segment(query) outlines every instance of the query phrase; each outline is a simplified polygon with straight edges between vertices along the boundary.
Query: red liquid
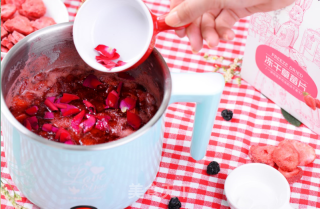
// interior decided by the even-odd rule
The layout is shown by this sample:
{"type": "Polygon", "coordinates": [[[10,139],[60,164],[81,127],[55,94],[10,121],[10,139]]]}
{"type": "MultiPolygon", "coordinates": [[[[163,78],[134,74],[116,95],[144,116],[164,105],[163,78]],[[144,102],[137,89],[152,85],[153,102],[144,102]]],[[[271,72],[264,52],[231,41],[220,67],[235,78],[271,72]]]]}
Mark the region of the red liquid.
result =
{"type": "MultiPolygon", "coordinates": [[[[105,74],[97,72],[70,67],[53,69],[48,72],[43,72],[38,74],[32,78],[24,78],[22,82],[15,86],[16,89],[11,91],[12,99],[7,104],[12,114],[23,124],[26,117],[30,117],[25,112],[25,110],[35,105],[39,108],[36,115],[39,125],[39,130],[33,130],[31,131],[49,140],[56,141],[54,132],[46,132],[41,129],[43,124],[49,123],[58,128],[62,127],[69,132],[74,143],[80,145],[91,145],[104,143],[122,138],[136,131],[131,126],[127,124],[126,112],[122,112],[119,108],[115,109],[111,108],[105,109],[106,104],[105,101],[109,93],[113,90],[117,91],[118,84],[121,80],[124,83],[121,90],[119,102],[126,97],[130,97],[137,100],[136,105],[134,110],[143,122],[140,128],[152,118],[158,109],[156,102],[155,97],[149,93],[145,87],[131,80],[126,80],[118,78],[115,74],[105,74]],[[112,119],[108,122],[111,130],[107,131],[102,131],[95,128],[84,134],[81,127],[77,133],[71,126],[71,122],[75,115],[63,117],[60,111],[54,112],[54,119],[44,119],[44,113],[50,111],[44,103],[47,97],[55,96],[57,100],[63,93],[67,93],[77,95],[80,99],[72,101],[68,104],[78,107],[80,111],[85,110],[88,115],[89,111],[84,104],[82,100],[87,100],[96,107],[96,115],[108,115],[112,119]],[[83,81],[89,74],[95,74],[103,84],[94,89],[83,86],[83,81]]],[[[85,116],[82,121],[86,120],[85,116]]]]}

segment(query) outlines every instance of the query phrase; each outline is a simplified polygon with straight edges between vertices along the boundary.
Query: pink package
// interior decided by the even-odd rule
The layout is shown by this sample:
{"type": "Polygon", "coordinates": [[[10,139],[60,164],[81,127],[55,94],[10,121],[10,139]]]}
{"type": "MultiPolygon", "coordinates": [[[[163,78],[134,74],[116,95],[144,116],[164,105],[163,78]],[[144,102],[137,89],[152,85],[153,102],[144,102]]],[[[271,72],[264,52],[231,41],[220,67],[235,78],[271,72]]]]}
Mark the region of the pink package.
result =
{"type": "Polygon", "coordinates": [[[316,133],[320,135],[320,28],[320,1],[316,0],[296,0],[295,3],[283,9],[271,12],[254,14],[251,18],[242,69],[242,78],[252,85],[273,101],[307,126],[316,133]]]}

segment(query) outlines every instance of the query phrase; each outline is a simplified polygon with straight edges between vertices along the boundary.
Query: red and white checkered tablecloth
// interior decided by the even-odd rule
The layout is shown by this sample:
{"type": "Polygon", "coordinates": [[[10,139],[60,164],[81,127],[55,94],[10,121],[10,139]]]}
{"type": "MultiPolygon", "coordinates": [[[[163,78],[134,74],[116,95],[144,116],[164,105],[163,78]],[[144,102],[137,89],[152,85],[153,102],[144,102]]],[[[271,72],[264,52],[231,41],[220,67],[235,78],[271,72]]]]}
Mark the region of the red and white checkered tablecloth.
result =
{"type": "MultiPolygon", "coordinates": [[[[235,82],[226,84],[221,101],[205,159],[198,161],[193,160],[189,154],[195,107],[194,103],[182,103],[171,105],[168,109],[165,120],[165,128],[162,158],[160,168],[152,187],[135,203],[130,208],[166,208],[171,196],[178,196],[182,204],[182,208],[229,208],[224,193],[224,183],[228,174],[235,168],[250,161],[247,154],[250,146],[254,144],[269,145],[277,145],[279,141],[286,139],[294,139],[307,143],[316,149],[317,158],[314,163],[302,168],[304,172],[302,180],[291,185],[291,202],[295,208],[320,208],[320,137],[303,125],[298,128],[291,125],[281,115],[280,108],[244,81],[240,88],[235,82]],[[206,174],[206,166],[213,160],[219,162],[221,169],[219,175],[211,176],[206,174]],[[225,108],[233,110],[234,118],[228,122],[222,119],[220,112],[225,108]]],[[[217,48],[213,49],[206,47],[198,54],[193,54],[187,38],[179,39],[172,31],[159,34],[157,38],[156,47],[163,55],[171,71],[176,72],[184,72],[188,71],[199,72],[211,72],[214,68],[214,63],[205,61],[203,57],[204,53],[226,57],[222,64],[228,66],[229,60],[243,55],[248,27],[248,19],[243,19],[238,22],[234,28],[237,37],[231,42],[221,42],[217,48]]],[[[154,13],[161,14],[169,11],[170,0],[145,0],[145,2],[154,13]]],[[[70,15],[70,20],[72,21],[80,4],[80,0],[64,0],[70,15]]],[[[9,174],[6,163],[5,154],[2,149],[1,154],[1,176],[14,186],[9,174]]],[[[15,191],[22,196],[22,201],[17,202],[27,208],[34,209],[39,208],[29,201],[14,187],[15,191]]],[[[14,209],[2,194],[1,199],[1,209],[14,209]]],[[[3,149],[3,141],[0,148],[3,149]]]]}

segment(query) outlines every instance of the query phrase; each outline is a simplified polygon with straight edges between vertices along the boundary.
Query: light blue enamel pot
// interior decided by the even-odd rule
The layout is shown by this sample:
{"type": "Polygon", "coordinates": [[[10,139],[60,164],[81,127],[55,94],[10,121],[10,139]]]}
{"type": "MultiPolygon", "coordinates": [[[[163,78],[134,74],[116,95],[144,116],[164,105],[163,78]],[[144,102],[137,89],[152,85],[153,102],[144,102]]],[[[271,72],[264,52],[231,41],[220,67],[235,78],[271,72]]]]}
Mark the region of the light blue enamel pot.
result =
{"type": "Polygon", "coordinates": [[[66,145],[47,140],[29,131],[14,118],[5,103],[9,90],[20,73],[21,69],[28,68],[31,76],[42,70],[47,70],[57,67],[79,65],[83,62],[73,46],[72,23],[64,23],[48,27],[29,35],[12,48],[2,61],[1,82],[1,106],[2,126],[7,164],[10,174],[16,186],[31,201],[43,209],[67,209],[80,205],[89,205],[100,209],[113,208],[123,208],[129,206],[139,198],[135,191],[145,192],[154,180],[158,171],[161,158],[164,127],[163,117],[169,104],[176,102],[193,102],[197,103],[191,147],[191,156],[196,160],[202,159],[205,155],[224,85],[224,79],[220,74],[208,73],[188,73],[170,74],[168,67],[159,52],[155,48],[147,60],[139,68],[129,72],[135,77],[144,74],[149,76],[148,84],[155,86],[158,90],[160,108],[148,123],[135,133],[119,140],[99,145],[87,146],[66,145]]]}

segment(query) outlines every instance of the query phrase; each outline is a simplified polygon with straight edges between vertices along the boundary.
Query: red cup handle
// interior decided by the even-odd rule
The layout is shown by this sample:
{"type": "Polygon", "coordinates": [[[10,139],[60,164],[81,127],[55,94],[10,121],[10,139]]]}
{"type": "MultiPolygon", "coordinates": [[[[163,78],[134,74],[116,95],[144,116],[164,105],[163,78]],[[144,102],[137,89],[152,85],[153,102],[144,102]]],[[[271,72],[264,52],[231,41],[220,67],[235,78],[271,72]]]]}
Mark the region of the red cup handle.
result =
{"type": "Polygon", "coordinates": [[[159,16],[155,15],[151,13],[153,19],[154,25],[154,31],[157,33],[168,30],[176,30],[183,29],[189,26],[192,23],[183,26],[177,27],[172,27],[168,25],[165,23],[165,19],[168,14],[166,14],[159,16]]]}

